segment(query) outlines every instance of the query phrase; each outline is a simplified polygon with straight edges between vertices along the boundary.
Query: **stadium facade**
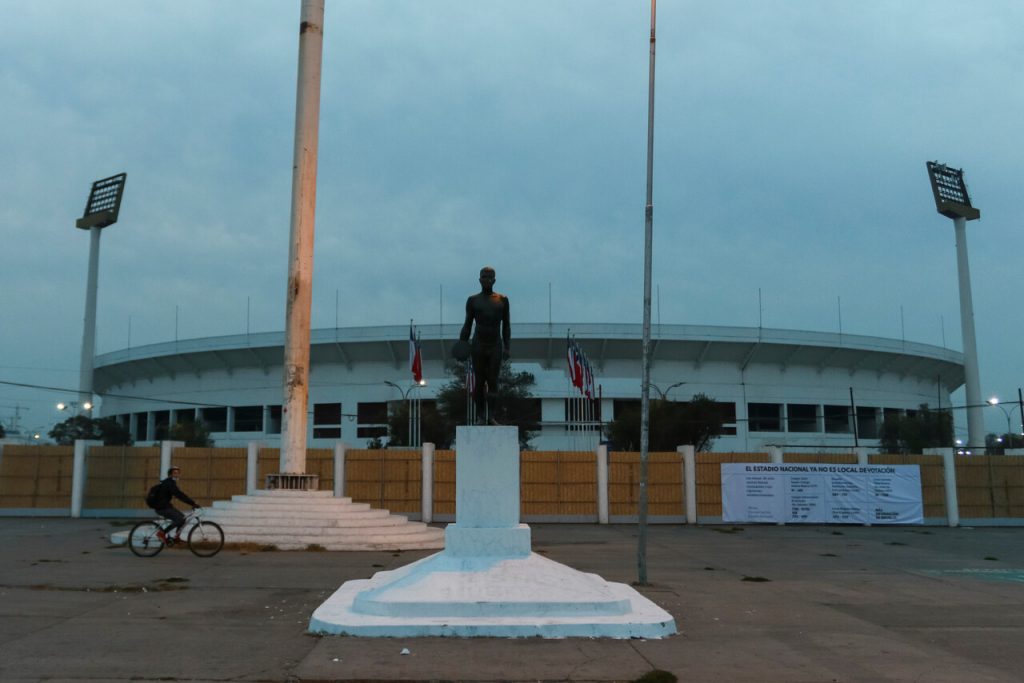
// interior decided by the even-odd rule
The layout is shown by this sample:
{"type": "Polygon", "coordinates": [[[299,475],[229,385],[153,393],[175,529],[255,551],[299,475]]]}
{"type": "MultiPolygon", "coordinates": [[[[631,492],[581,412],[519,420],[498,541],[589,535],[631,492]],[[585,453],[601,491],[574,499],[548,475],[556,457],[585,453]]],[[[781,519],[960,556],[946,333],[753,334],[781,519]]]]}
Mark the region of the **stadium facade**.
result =
{"type": "MultiPolygon", "coordinates": [[[[886,338],[806,331],[716,326],[654,325],[652,331],[651,396],[683,401],[700,392],[723,404],[727,433],[715,442],[714,451],[762,451],[769,445],[831,449],[878,445],[878,433],[885,416],[917,410],[922,404],[949,408],[950,394],[964,383],[963,354],[946,348],[886,338]]],[[[270,446],[279,446],[282,387],[283,333],[262,333],[183,340],[122,349],[95,358],[95,391],[102,397],[101,416],[114,416],[129,428],[136,442],[153,441],[163,428],[180,421],[201,420],[207,424],[217,445],[228,446],[258,441],[270,446]]],[[[340,440],[356,448],[386,434],[386,415],[409,394],[430,401],[450,378],[445,369],[459,326],[420,326],[425,386],[413,388],[409,365],[409,328],[405,326],[330,328],[311,331],[309,446],[327,447],[340,440]]],[[[574,422],[579,391],[570,383],[566,359],[567,339],[570,334],[592,363],[598,395],[594,418],[607,421],[640,398],[641,326],[632,324],[514,324],[511,356],[514,369],[532,372],[537,381],[532,393],[542,428],[532,445],[539,450],[585,450],[597,446],[601,430],[574,422]]]]}

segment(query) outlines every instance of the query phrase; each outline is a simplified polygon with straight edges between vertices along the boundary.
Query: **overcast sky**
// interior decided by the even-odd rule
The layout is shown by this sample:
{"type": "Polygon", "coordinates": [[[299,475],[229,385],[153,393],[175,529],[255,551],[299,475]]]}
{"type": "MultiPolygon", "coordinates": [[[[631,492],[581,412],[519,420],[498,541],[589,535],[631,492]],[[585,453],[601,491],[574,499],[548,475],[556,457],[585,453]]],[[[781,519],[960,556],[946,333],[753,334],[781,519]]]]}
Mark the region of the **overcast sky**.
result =
{"type": "MultiPolygon", "coordinates": [[[[1019,356],[1024,333],[1020,191],[1024,105],[1024,4],[1017,0],[820,2],[789,0],[701,2],[663,0],[658,7],[654,212],[655,322],[752,326],[828,331],[842,331],[962,348],[952,222],[936,213],[924,167],[928,159],[963,167],[981,219],[968,228],[983,394],[1015,399],[1024,377],[1019,356]]],[[[497,289],[511,297],[514,322],[547,322],[550,310],[556,322],[641,322],[650,4],[642,0],[510,1],[326,0],[313,313],[313,327],[389,324],[455,322],[483,264],[497,268],[497,289]]],[[[299,1],[140,3],[0,0],[0,236],[0,380],[74,389],[77,385],[89,235],[74,228],[93,180],[124,171],[129,176],[119,222],[102,233],[97,353],[175,339],[188,338],[284,329],[299,1]]],[[[0,420],[6,423],[20,405],[22,428],[47,428],[59,419],[52,404],[75,395],[0,386],[0,420]]],[[[1005,431],[1006,418],[998,409],[986,409],[989,430],[1005,431]]]]}

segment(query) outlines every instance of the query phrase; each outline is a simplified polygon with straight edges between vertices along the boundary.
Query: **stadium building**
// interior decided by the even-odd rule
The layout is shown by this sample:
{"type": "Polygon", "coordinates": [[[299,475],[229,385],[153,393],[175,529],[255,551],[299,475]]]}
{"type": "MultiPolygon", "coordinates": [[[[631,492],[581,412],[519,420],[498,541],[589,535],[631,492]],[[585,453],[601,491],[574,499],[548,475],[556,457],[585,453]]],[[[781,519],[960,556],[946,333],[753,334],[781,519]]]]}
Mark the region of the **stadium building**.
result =
{"type": "MultiPolygon", "coordinates": [[[[723,404],[727,432],[714,443],[714,451],[762,451],[769,445],[833,449],[876,445],[884,417],[916,410],[923,404],[949,408],[950,394],[964,383],[963,354],[946,348],[885,338],[806,331],[717,326],[653,325],[652,334],[651,396],[683,401],[700,392],[723,404]]],[[[101,415],[114,416],[129,428],[136,442],[153,441],[169,424],[202,419],[218,446],[242,445],[256,440],[272,447],[279,445],[281,426],[283,332],[192,339],[128,348],[96,357],[94,389],[102,398],[101,415]]],[[[409,327],[400,326],[317,329],[311,332],[309,447],[328,447],[338,440],[363,448],[369,440],[387,435],[387,412],[411,395],[429,402],[451,378],[444,371],[459,325],[419,327],[425,386],[414,388],[409,367],[409,327]]],[[[531,444],[538,450],[590,450],[602,439],[599,427],[577,423],[579,393],[567,373],[567,338],[569,334],[589,360],[594,376],[593,421],[607,421],[640,398],[641,326],[633,324],[513,324],[512,368],[534,374],[533,398],[542,429],[531,444]]]]}

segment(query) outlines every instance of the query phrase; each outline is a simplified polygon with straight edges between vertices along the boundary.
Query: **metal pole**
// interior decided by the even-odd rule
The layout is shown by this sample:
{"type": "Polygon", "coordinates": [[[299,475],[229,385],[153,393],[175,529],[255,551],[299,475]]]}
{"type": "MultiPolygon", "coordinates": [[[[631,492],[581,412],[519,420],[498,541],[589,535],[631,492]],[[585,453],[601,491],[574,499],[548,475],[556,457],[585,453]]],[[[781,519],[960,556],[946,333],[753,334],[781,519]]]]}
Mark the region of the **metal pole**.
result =
{"type": "Polygon", "coordinates": [[[651,327],[652,254],[653,232],[653,162],[654,140],[655,53],[656,37],[656,0],[651,0],[651,17],[649,71],[647,162],[647,173],[645,219],[644,280],[643,305],[641,414],[640,455],[640,473],[638,511],[638,584],[647,584],[646,548],[647,541],[649,428],[650,410],[649,399],[651,327]]]}
{"type": "MultiPolygon", "coordinates": [[[[101,227],[90,227],[90,245],[87,276],[87,280],[80,367],[79,400],[79,405],[91,404],[93,399],[93,366],[95,349],[97,296],[98,284],[98,265],[101,227]]],[[[91,408],[83,410],[86,416],[91,416],[91,408]]]]}
{"type": "Polygon", "coordinates": [[[960,308],[962,335],[968,427],[968,448],[980,448],[984,446],[984,427],[983,404],[981,396],[977,348],[966,236],[966,219],[962,217],[955,217],[954,222],[959,282],[960,308]]]}
{"type": "Polygon", "coordinates": [[[304,474],[306,457],[311,299],[321,74],[323,35],[324,0],[302,0],[301,7],[291,210],[289,260],[286,302],[286,315],[280,472],[287,474],[304,474]]]}
{"type": "Polygon", "coordinates": [[[1018,389],[1019,405],[1021,416],[1021,435],[1024,436],[1024,393],[1020,387],[1018,389]]]}

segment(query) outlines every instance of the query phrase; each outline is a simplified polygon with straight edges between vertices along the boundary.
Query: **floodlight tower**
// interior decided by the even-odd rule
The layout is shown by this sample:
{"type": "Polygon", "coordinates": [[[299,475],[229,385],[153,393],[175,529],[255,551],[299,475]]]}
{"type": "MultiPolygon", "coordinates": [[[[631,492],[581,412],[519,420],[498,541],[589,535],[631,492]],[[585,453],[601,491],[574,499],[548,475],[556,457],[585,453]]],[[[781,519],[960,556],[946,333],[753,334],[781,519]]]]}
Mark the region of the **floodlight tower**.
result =
{"type": "Polygon", "coordinates": [[[966,185],[963,178],[963,170],[951,168],[937,162],[926,162],[937,211],[941,214],[952,219],[954,224],[958,268],[960,308],[965,375],[965,384],[968,426],[968,449],[983,448],[985,434],[983,410],[985,404],[981,397],[977,348],[966,236],[966,221],[980,219],[980,210],[972,206],[966,185]]]}
{"type": "Polygon", "coordinates": [[[90,243],[80,368],[79,393],[79,404],[83,407],[85,415],[90,415],[93,403],[93,364],[95,349],[96,306],[98,283],[98,262],[101,230],[117,221],[127,173],[120,174],[96,181],[92,185],[83,216],[76,220],[76,228],[90,231],[90,243]]]}

